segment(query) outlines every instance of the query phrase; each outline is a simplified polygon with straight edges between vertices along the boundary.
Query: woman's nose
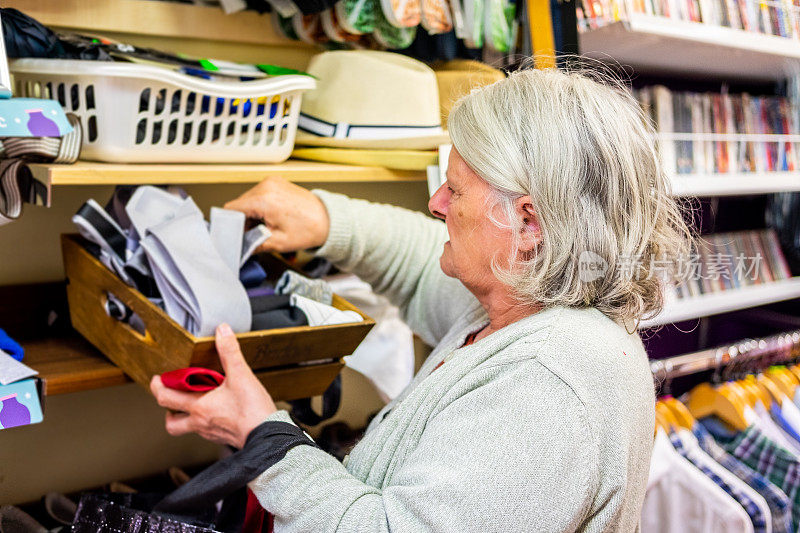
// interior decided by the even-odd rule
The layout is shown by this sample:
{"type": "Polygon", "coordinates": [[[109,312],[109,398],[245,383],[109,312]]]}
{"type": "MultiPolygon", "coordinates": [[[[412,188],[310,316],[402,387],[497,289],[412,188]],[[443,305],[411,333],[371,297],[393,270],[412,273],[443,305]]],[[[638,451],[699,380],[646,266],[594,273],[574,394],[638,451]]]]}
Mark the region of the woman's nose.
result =
{"type": "Polygon", "coordinates": [[[429,210],[433,216],[442,220],[445,220],[448,201],[447,197],[448,195],[448,190],[445,181],[439,188],[430,199],[428,205],[429,210]]]}

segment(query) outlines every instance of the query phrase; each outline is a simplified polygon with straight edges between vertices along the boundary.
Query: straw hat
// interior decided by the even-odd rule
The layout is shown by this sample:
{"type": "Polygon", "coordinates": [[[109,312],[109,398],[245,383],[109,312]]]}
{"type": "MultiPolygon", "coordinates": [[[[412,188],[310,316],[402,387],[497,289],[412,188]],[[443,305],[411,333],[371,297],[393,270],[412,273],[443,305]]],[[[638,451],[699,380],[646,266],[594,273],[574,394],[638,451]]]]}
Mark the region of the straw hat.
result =
{"type": "Polygon", "coordinates": [[[437,80],[432,69],[419,61],[399,54],[378,51],[358,50],[325,52],[314,57],[306,71],[319,79],[318,87],[303,96],[296,143],[300,145],[342,148],[426,150],[451,142],[441,126],[437,80]]]}
{"type": "Polygon", "coordinates": [[[454,104],[473,89],[489,85],[506,77],[502,71],[477,61],[461,59],[456,59],[434,66],[435,74],[437,78],[441,116],[441,123],[446,125],[447,118],[454,104]]]}
{"type": "Polygon", "coordinates": [[[376,166],[400,170],[425,171],[428,166],[439,164],[439,150],[407,150],[349,149],[318,147],[298,147],[292,152],[291,157],[297,159],[304,159],[323,162],[361,166],[376,166]]]}

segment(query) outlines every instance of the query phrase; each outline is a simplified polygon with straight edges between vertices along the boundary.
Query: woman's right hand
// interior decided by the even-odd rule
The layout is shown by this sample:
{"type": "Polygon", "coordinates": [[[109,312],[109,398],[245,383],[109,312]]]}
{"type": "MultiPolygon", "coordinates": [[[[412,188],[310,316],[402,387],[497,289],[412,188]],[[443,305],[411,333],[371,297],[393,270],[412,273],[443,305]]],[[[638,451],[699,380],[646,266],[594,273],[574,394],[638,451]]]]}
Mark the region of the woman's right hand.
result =
{"type": "Polygon", "coordinates": [[[320,199],[308,190],[281,178],[269,177],[236,199],[225,204],[224,208],[243,212],[247,218],[264,222],[272,233],[271,237],[259,248],[257,252],[289,252],[322,246],[326,242],[330,226],[330,222],[326,208],[320,199]]]}

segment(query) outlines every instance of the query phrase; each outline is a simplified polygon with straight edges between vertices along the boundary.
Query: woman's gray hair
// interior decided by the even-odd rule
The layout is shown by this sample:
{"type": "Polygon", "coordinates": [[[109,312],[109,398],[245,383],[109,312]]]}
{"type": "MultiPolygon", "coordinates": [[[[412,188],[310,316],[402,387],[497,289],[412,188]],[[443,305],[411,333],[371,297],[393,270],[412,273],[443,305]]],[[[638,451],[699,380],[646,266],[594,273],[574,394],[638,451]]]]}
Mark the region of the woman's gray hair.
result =
{"type": "MultiPolygon", "coordinates": [[[[689,255],[692,236],[673,197],[657,153],[652,128],[635,99],[623,85],[597,73],[566,72],[554,69],[525,69],[511,73],[508,78],[472,92],[456,104],[447,120],[452,143],[467,164],[494,188],[505,220],[494,221],[502,225],[516,225],[519,217],[514,214],[514,199],[529,194],[542,231],[542,241],[530,258],[516,259],[509,265],[492,265],[497,278],[511,287],[520,302],[544,306],[595,307],[613,319],[628,323],[655,315],[663,306],[663,278],[673,276],[676,260],[689,255]],[[598,257],[607,263],[606,274],[595,278],[591,271],[582,270],[579,262],[598,257]]],[[[519,258],[517,241],[510,257],[519,258]]],[[[522,229],[514,227],[514,236],[522,229]]]]}

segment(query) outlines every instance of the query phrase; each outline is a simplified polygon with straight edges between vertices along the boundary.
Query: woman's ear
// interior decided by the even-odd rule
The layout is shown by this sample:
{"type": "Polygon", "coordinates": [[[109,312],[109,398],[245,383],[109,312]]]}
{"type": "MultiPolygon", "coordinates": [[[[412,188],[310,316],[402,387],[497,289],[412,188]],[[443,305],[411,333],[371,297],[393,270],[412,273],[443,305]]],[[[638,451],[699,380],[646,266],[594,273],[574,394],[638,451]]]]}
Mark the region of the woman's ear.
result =
{"type": "Polygon", "coordinates": [[[539,223],[538,216],[532,203],[530,196],[526,196],[518,197],[515,201],[515,214],[518,218],[518,227],[520,227],[520,253],[528,253],[534,251],[541,242],[542,238],[541,228],[539,223]]]}

